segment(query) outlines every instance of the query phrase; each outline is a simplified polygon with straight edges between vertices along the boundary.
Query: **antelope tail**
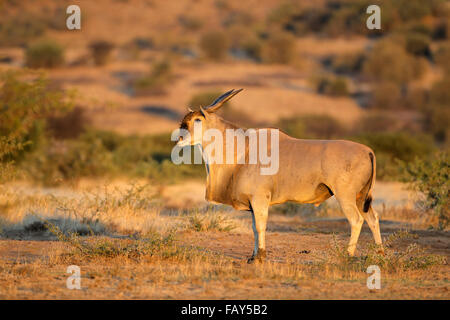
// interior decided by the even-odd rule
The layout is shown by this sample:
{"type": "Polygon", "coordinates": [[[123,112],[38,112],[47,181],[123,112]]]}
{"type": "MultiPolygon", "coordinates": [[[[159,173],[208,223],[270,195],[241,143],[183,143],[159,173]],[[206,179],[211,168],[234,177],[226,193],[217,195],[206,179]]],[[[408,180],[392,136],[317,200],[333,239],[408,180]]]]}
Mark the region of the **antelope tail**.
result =
{"type": "Polygon", "coordinates": [[[371,204],[372,202],[372,190],[375,178],[376,170],[376,164],[374,155],[371,151],[369,154],[372,166],[372,170],[371,177],[369,178],[367,191],[364,202],[363,209],[364,212],[368,212],[371,204]]]}

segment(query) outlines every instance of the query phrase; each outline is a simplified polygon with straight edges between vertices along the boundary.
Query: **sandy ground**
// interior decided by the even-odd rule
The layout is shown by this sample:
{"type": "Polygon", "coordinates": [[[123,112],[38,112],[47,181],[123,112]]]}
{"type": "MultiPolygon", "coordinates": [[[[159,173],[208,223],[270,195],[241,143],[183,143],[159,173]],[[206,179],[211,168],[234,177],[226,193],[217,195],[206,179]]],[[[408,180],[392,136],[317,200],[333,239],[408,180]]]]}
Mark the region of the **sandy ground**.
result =
{"type": "MultiPolygon", "coordinates": [[[[256,299],[264,298],[291,299],[446,299],[450,297],[449,270],[448,264],[425,272],[407,274],[400,277],[382,273],[382,288],[378,290],[369,290],[366,286],[366,276],[362,272],[359,276],[349,279],[341,278],[337,275],[322,279],[309,275],[305,275],[294,281],[288,277],[284,280],[276,278],[255,278],[254,273],[258,272],[258,266],[248,265],[246,261],[252,249],[252,235],[248,233],[195,232],[181,234],[177,240],[180,245],[191,245],[229,258],[233,263],[231,268],[240,271],[248,269],[248,279],[242,278],[199,277],[191,270],[189,274],[177,274],[176,267],[169,262],[157,264],[151,262],[139,263],[123,263],[92,261],[67,261],[80,265],[82,273],[82,290],[70,290],[66,288],[66,271],[67,265],[59,263],[49,263],[45,269],[37,261],[43,258],[52,261],[54,255],[61,250],[62,244],[54,241],[34,241],[0,240],[0,263],[2,270],[0,277],[0,299],[71,299],[75,298],[90,299],[256,299]],[[160,272],[162,278],[155,277],[160,272]],[[14,277],[14,282],[7,281],[14,277]]],[[[287,218],[283,216],[272,216],[269,222],[267,238],[268,260],[267,264],[272,268],[294,264],[300,268],[317,261],[323,256],[329,246],[334,234],[339,241],[347,241],[348,233],[348,225],[343,219],[308,222],[301,222],[294,218],[287,218]]],[[[405,247],[414,241],[426,248],[428,252],[450,257],[450,239],[448,232],[422,231],[414,231],[417,239],[402,241],[398,246],[405,247]]],[[[384,236],[401,228],[400,224],[386,221],[381,224],[384,236]]],[[[365,225],[360,238],[360,247],[364,247],[372,241],[370,232],[365,225]]],[[[181,271],[186,266],[179,265],[181,271]]]]}

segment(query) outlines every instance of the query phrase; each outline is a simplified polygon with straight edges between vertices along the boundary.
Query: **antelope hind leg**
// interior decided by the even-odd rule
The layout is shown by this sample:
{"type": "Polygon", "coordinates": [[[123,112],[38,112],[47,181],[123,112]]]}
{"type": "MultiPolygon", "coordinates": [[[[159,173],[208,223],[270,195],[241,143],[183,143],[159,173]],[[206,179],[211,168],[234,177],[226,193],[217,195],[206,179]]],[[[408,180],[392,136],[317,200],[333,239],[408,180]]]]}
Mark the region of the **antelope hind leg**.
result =
{"type": "Polygon", "coordinates": [[[264,197],[264,200],[254,200],[251,202],[252,210],[252,226],[254,234],[255,243],[254,244],[254,248],[252,256],[248,259],[248,263],[262,262],[266,256],[265,239],[265,234],[268,216],[268,208],[269,206],[268,197],[264,197]]]}

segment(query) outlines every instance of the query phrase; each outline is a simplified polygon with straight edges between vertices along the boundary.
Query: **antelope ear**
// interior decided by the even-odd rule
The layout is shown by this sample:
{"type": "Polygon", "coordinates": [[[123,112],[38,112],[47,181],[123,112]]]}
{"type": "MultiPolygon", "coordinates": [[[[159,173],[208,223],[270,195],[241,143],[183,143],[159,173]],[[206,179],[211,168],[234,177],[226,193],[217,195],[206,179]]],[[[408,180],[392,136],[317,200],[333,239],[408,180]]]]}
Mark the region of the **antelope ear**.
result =
{"type": "Polygon", "coordinates": [[[193,110],[188,106],[187,108],[189,112],[193,112],[193,110]]]}

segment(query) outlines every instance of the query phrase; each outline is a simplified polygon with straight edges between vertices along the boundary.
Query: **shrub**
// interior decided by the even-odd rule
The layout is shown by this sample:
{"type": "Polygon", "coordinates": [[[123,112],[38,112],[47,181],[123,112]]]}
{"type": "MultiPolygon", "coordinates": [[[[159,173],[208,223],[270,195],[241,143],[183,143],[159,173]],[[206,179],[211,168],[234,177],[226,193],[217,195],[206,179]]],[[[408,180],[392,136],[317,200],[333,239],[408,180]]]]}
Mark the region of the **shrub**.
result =
{"type": "Polygon", "coordinates": [[[89,47],[90,47],[94,59],[94,63],[99,66],[105,65],[108,61],[109,61],[111,52],[114,47],[115,46],[111,43],[107,41],[103,40],[99,40],[99,41],[92,42],[89,47]]]}
{"type": "Polygon", "coordinates": [[[0,157],[0,162],[8,162],[12,160],[18,161],[22,158],[24,154],[37,148],[45,138],[45,123],[44,119],[54,112],[62,112],[71,108],[71,100],[62,92],[50,89],[47,80],[41,76],[29,81],[24,81],[20,79],[21,73],[15,72],[7,72],[1,75],[0,100],[0,140],[3,144],[2,153],[0,157]]]}
{"type": "Polygon", "coordinates": [[[201,37],[200,42],[200,47],[206,57],[213,60],[218,61],[222,60],[226,57],[229,47],[229,40],[226,33],[221,31],[212,31],[206,33],[201,37]]]}
{"type": "Polygon", "coordinates": [[[166,85],[168,84],[173,77],[172,72],[172,67],[169,61],[163,60],[153,64],[150,73],[142,77],[135,81],[134,86],[137,95],[155,95],[164,94],[166,85]]]}
{"type": "Polygon", "coordinates": [[[198,17],[187,15],[180,15],[178,18],[179,23],[186,29],[190,31],[196,31],[200,30],[203,26],[203,20],[198,17]]]}
{"type": "Polygon", "coordinates": [[[27,173],[30,178],[47,185],[53,185],[68,182],[75,182],[82,177],[96,177],[107,176],[111,177],[123,175],[134,177],[144,177],[156,181],[163,181],[171,183],[184,178],[204,178],[205,172],[203,165],[176,165],[171,162],[172,145],[170,141],[170,135],[142,136],[122,136],[113,132],[97,131],[90,129],[73,140],[50,140],[32,153],[28,154],[21,164],[23,171],[27,173]]]}
{"type": "Polygon", "coordinates": [[[432,152],[434,148],[429,136],[412,136],[406,133],[377,133],[373,134],[363,134],[357,137],[357,140],[365,142],[369,146],[376,152],[388,153],[394,158],[408,162],[414,160],[415,157],[423,157],[432,152]]]}
{"type": "Polygon", "coordinates": [[[433,134],[436,140],[440,142],[448,142],[450,135],[450,129],[448,125],[450,121],[450,93],[448,89],[450,85],[450,77],[447,76],[434,84],[430,91],[429,97],[429,101],[425,108],[423,109],[425,129],[433,134]]]}
{"type": "Polygon", "coordinates": [[[248,30],[248,27],[242,26],[235,26],[230,28],[228,32],[230,36],[231,42],[231,50],[240,54],[240,56],[245,55],[245,57],[253,60],[256,62],[261,62],[262,58],[262,54],[263,40],[255,33],[248,30]]]}
{"type": "Polygon", "coordinates": [[[446,74],[450,74],[450,43],[446,43],[439,48],[435,54],[435,61],[438,66],[441,67],[446,74]]]}
{"type": "Polygon", "coordinates": [[[45,24],[43,20],[29,14],[25,14],[21,13],[14,16],[7,16],[6,17],[4,13],[0,18],[0,46],[8,47],[15,46],[25,46],[28,42],[37,38],[43,35],[45,31],[45,24]]]}
{"type": "Polygon", "coordinates": [[[293,15],[298,14],[300,13],[300,9],[298,5],[297,5],[293,2],[287,1],[285,1],[270,11],[267,15],[266,19],[269,24],[285,25],[291,21],[293,15]]]}
{"type": "Polygon", "coordinates": [[[418,87],[412,87],[414,88],[409,87],[406,93],[406,97],[405,97],[403,102],[406,108],[407,108],[411,110],[420,110],[424,108],[428,101],[428,90],[424,88],[418,87]]]}
{"type": "Polygon", "coordinates": [[[57,139],[70,139],[77,138],[80,134],[84,132],[89,121],[88,120],[84,110],[80,107],[75,107],[74,109],[66,113],[61,114],[57,115],[51,115],[46,119],[47,123],[47,127],[53,137],[57,139]]]}
{"type": "Polygon", "coordinates": [[[26,65],[31,68],[55,68],[61,66],[64,62],[64,52],[61,46],[55,42],[47,40],[36,43],[27,48],[26,55],[26,65]]]}
{"type": "Polygon", "coordinates": [[[322,32],[327,26],[330,20],[331,16],[331,12],[326,8],[311,7],[307,7],[303,9],[296,9],[290,12],[290,19],[282,25],[282,29],[290,32],[296,35],[296,36],[300,36],[307,32],[322,32]]]}
{"type": "Polygon", "coordinates": [[[424,270],[434,266],[446,264],[446,260],[445,256],[427,254],[425,249],[419,246],[415,243],[409,244],[405,250],[394,249],[401,240],[413,239],[417,236],[406,231],[397,231],[384,239],[384,254],[381,254],[377,245],[372,245],[367,248],[363,249],[363,254],[359,257],[353,257],[349,255],[345,247],[340,246],[335,237],[321,265],[328,270],[336,270],[344,273],[343,277],[348,277],[353,272],[365,272],[369,266],[375,265],[385,272],[394,273],[401,273],[410,270],[424,270]]]}
{"type": "Polygon", "coordinates": [[[384,133],[367,133],[358,135],[350,138],[351,140],[362,143],[372,148],[376,154],[377,162],[377,177],[381,179],[389,179],[393,180],[399,178],[400,174],[400,168],[398,164],[398,159],[407,163],[413,161],[417,157],[424,157],[431,153],[434,149],[432,141],[429,136],[412,136],[406,133],[382,132],[384,133]]]}
{"type": "Polygon", "coordinates": [[[445,143],[448,145],[450,141],[450,128],[448,124],[450,123],[450,109],[447,104],[447,106],[440,105],[436,105],[430,104],[423,110],[424,114],[425,129],[432,134],[437,142],[441,143],[445,143]]]}
{"type": "Polygon", "coordinates": [[[279,32],[270,34],[268,39],[266,40],[262,49],[262,61],[266,63],[287,64],[291,63],[295,57],[296,49],[295,40],[293,36],[284,32],[279,32]]]}
{"type": "Polygon", "coordinates": [[[400,109],[402,106],[402,94],[401,89],[399,85],[393,82],[387,81],[383,81],[385,82],[377,83],[374,89],[372,94],[372,98],[370,103],[371,107],[382,109],[400,109]]]}
{"type": "Polygon", "coordinates": [[[114,239],[110,239],[106,237],[101,238],[97,238],[92,241],[85,241],[76,233],[65,234],[57,225],[48,220],[42,219],[46,229],[50,232],[60,241],[69,246],[72,250],[71,255],[77,255],[84,259],[112,258],[121,257],[127,259],[131,259],[135,261],[139,261],[146,257],[157,257],[161,259],[168,259],[175,256],[179,257],[185,257],[188,249],[179,248],[174,245],[174,231],[170,231],[167,235],[162,235],[156,232],[148,233],[144,238],[130,238],[122,240],[114,239]]]}
{"type": "Polygon", "coordinates": [[[419,20],[424,17],[431,14],[440,8],[439,0],[437,1],[432,1],[410,0],[400,0],[395,2],[399,14],[403,21],[415,21],[419,20]]]}
{"type": "Polygon", "coordinates": [[[428,36],[420,33],[412,33],[407,35],[406,40],[406,51],[414,55],[421,56],[431,57],[430,44],[431,40],[428,36]]]}
{"type": "Polygon", "coordinates": [[[255,22],[255,18],[254,17],[250,11],[230,10],[226,16],[222,21],[222,25],[227,29],[234,26],[243,26],[248,28],[250,26],[255,22]]]}
{"type": "Polygon", "coordinates": [[[327,139],[338,137],[343,135],[345,131],[341,124],[333,117],[326,115],[306,115],[291,119],[284,119],[280,121],[279,126],[288,134],[294,137],[299,138],[327,139]]]}
{"type": "Polygon", "coordinates": [[[190,215],[188,229],[192,229],[194,231],[199,232],[212,231],[225,232],[229,232],[236,228],[236,226],[231,219],[227,218],[215,213],[211,213],[201,214],[197,212],[190,215]]]}
{"type": "Polygon", "coordinates": [[[347,82],[345,78],[341,77],[324,77],[319,79],[317,85],[317,89],[318,93],[324,94],[332,96],[347,96],[349,93],[347,82]]]}
{"type": "Polygon", "coordinates": [[[364,1],[358,0],[360,1],[348,1],[334,10],[329,13],[330,16],[324,27],[324,31],[329,35],[334,36],[338,36],[347,33],[365,34],[370,32],[372,33],[380,33],[376,30],[368,30],[367,28],[363,28],[360,26],[365,26],[365,22],[367,18],[366,9],[370,4],[376,4],[372,2],[364,1]]]}
{"type": "Polygon", "coordinates": [[[242,48],[247,55],[251,58],[257,62],[261,62],[262,58],[262,50],[263,44],[261,40],[258,37],[254,36],[255,37],[247,38],[242,44],[242,48]]]}
{"type": "Polygon", "coordinates": [[[22,164],[22,168],[28,175],[31,178],[46,185],[56,185],[68,181],[75,181],[84,176],[88,176],[95,177],[113,173],[114,169],[112,162],[112,157],[101,145],[98,141],[89,144],[83,141],[76,140],[74,141],[52,141],[47,144],[26,157],[22,164]]]}
{"type": "Polygon", "coordinates": [[[371,113],[362,117],[359,122],[357,130],[360,132],[381,133],[385,132],[394,131],[398,128],[399,121],[397,117],[394,115],[389,114],[389,115],[384,114],[380,113],[371,113]]]}
{"type": "Polygon", "coordinates": [[[362,66],[365,59],[365,54],[357,52],[359,53],[344,54],[334,57],[331,62],[331,66],[333,70],[337,73],[344,74],[351,74],[358,73],[362,70],[362,66]]]}
{"type": "Polygon", "coordinates": [[[408,182],[413,190],[423,193],[424,197],[421,202],[424,208],[438,217],[438,229],[445,229],[448,225],[450,221],[449,213],[450,211],[449,194],[450,186],[450,154],[447,152],[442,152],[429,159],[423,159],[417,158],[415,161],[408,164],[403,163],[404,172],[403,181],[408,182]]]}
{"type": "Polygon", "coordinates": [[[364,73],[372,80],[379,82],[388,81],[399,84],[405,84],[421,76],[424,72],[423,65],[420,61],[409,55],[400,44],[388,40],[377,43],[368,55],[367,59],[364,63],[363,68],[364,73]]]}
{"type": "Polygon", "coordinates": [[[443,18],[436,24],[432,31],[432,39],[435,40],[445,40],[450,38],[450,23],[444,18],[443,18]]]}

